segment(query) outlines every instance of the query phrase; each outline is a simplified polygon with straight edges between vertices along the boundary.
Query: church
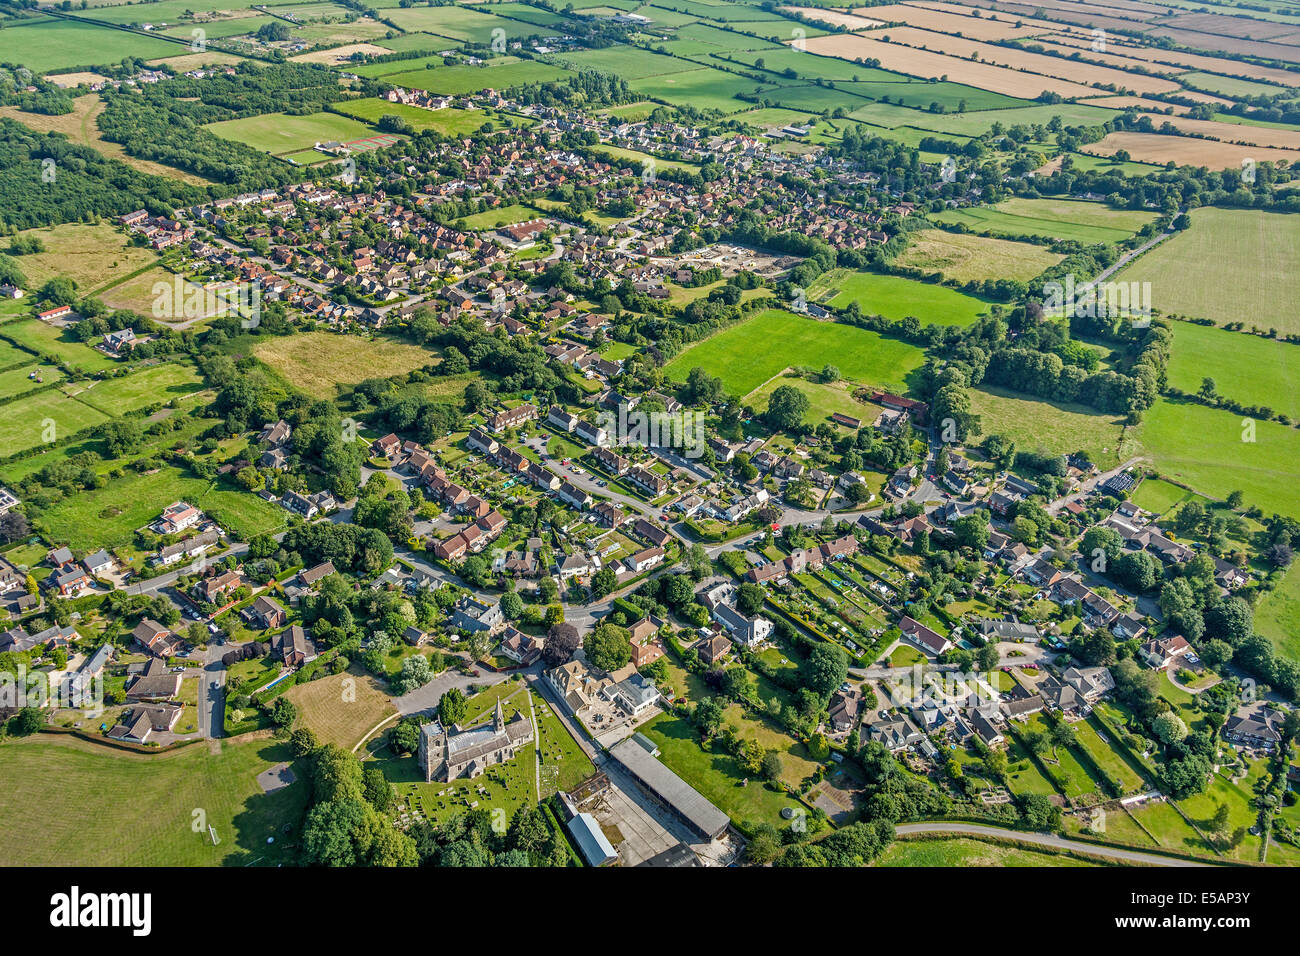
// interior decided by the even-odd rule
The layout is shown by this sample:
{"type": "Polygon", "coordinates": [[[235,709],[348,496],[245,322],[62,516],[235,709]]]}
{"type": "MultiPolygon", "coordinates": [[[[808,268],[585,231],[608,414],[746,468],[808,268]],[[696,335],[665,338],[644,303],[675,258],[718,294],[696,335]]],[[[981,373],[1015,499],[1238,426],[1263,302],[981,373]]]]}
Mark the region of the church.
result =
{"type": "Polygon", "coordinates": [[[515,757],[520,748],[534,739],[534,728],[530,718],[522,712],[507,724],[505,719],[502,704],[498,700],[493,720],[469,729],[445,731],[437,719],[421,726],[418,756],[426,782],[438,781],[447,782],[462,777],[473,777],[483,773],[488,766],[505,762],[515,757]]]}

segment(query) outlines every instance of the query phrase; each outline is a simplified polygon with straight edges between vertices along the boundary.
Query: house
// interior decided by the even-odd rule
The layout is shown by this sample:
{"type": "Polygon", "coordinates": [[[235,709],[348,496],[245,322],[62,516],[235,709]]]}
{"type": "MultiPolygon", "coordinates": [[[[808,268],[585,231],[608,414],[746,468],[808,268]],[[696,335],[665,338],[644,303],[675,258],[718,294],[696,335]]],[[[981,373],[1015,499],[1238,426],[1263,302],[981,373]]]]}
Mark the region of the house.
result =
{"type": "Polygon", "coordinates": [[[202,554],[219,543],[220,536],[214,528],[176,543],[162,547],[152,559],[152,563],[158,566],[165,567],[176,563],[187,557],[195,557],[202,554]]]}
{"type": "Polygon", "coordinates": [[[1173,635],[1147,641],[1140,646],[1139,653],[1142,659],[1149,667],[1159,670],[1175,665],[1181,660],[1192,653],[1192,647],[1182,635],[1173,635]]]}
{"type": "Polygon", "coordinates": [[[1148,629],[1142,616],[1136,612],[1130,612],[1114,620],[1110,628],[1115,637],[1122,640],[1140,639],[1147,633],[1148,629]]]}
{"type": "Polygon", "coordinates": [[[771,621],[762,616],[748,617],[730,604],[721,603],[712,608],[712,616],[734,640],[744,644],[750,648],[764,641],[772,631],[774,626],[771,621]]]}
{"type": "Polygon", "coordinates": [[[461,730],[454,727],[447,732],[437,720],[421,726],[418,758],[426,782],[439,781],[446,782],[463,777],[472,778],[481,774],[490,766],[512,760],[521,748],[534,739],[533,723],[527,714],[519,713],[510,723],[505,720],[502,703],[498,700],[492,720],[477,727],[461,730]]]}
{"type": "Polygon", "coordinates": [[[1281,735],[1273,726],[1266,713],[1261,710],[1249,715],[1233,715],[1224,723],[1222,731],[1223,737],[1230,742],[1254,749],[1272,752],[1281,740],[1281,735]]]}
{"type": "Polygon", "coordinates": [[[134,642],[156,658],[165,658],[174,656],[181,646],[180,638],[160,623],[146,617],[130,632],[134,642]]]}
{"type": "Polygon", "coordinates": [[[220,600],[241,586],[243,582],[238,572],[234,571],[226,571],[203,579],[194,586],[195,595],[202,602],[213,604],[218,604],[220,600]]]}
{"type": "Polygon", "coordinates": [[[113,558],[107,551],[102,549],[86,557],[82,563],[87,573],[94,577],[101,577],[113,573],[117,567],[113,558]]]}
{"type": "Polygon", "coordinates": [[[872,741],[878,741],[885,745],[891,752],[898,752],[924,739],[924,735],[905,720],[897,719],[881,719],[868,725],[865,736],[872,741]]]}
{"type": "Polygon", "coordinates": [[[298,625],[294,625],[270,638],[273,652],[279,655],[287,667],[298,668],[317,658],[317,650],[313,640],[305,629],[298,625]]]}
{"type": "Polygon", "coordinates": [[[183,712],[183,704],[152,704],[132,707],[123,711],[121,722],[112,728],[105,734],[107,738],[141,744],[147,743],[153,734],[172,731],[183,712]]]}
{"type": "Polygon", "coordinates": [[[177,501],[163,509],[160,519],[156,524],[158,532],[166,535],[175,534],[195,525],[200,521],[202,514],[197,508],[183,501],[177,501]]]}
{"type": "Polygon", "coordinates": [[[834,734],[849,734],[854,728],[862,711],[863,697],[858,691],[840,691],[835,692],[828,705],[827,724],[834,734]]]}
{"type": "Polygon", "coordinates": [[[499,654],[523,666],[529,666],[539,658],[544,645],[544,639],[526,634],[511,626],[507,626],[503,634],[502,640],[498,647],[499,654]]]}
{"type": "Polygon", "coordinates": [[[326,576],[336,573],[332,562],[327,561],[312,568],[301,570],[297,576],[298,583],[303,589],[312,590],[326,576]]]}
{"type": "Polygon", "coordinates": [[[287,622],[288,617],[287,612],[277,601],[270,597],[263,595],[258,597],[249,610],[249,615],[260,626],[265,629],[275,628],[284,626],[287,622]]]}
{"type": "Polygon", "coordinates": [[[494,434],[499,434],[509,429],[517,427],[538,417],[538,409],[531,404],[526,403],[513,408],[504,410],[489,417],[486,422],[487,430],[494,434]]]}
{"type": "Polygon", "coordinates": [[[75,596],[84,590],[92,587],[94,582],[90,576],[83,568],[77,565],[73,565],[53,572],[46,582],[46,587],[56,591],[61,596],[68,597],[75,596]]]}
{"type": "Polygon", "coordinates": [[[174,671],[158,658],[153,658],[143,672],[126,688],[126,697],[134,701],[147,701],[156,702],[172,700],[179,696],[184,675],[174,671]]]}
{"type": "Polygon", "coordinates": [[[908,616],[904,616],[899,624],[903,637],[916,645],[932,657],[943,653],[954,645],[951,641],[924,625],[908,616]]]}
{"type": "Polygon", "coordinates": [[[977,623],[979,632],[988,642],[1024,642],[1033,643],[1038,641],[1040,637],[1038,630],[1032,625],[1020,622],[1012,615],[1002,620],[982,619],[977,623]]]}
{"type": "Polygon", "coordinates": [[[657,526],[642,516],[633,526],[634,533],[656,547],[665,547],[672,539],[672,534],[665,529],[657,526]]]}
{"type": "Polygon", "coordinates": [[[694,645],[694,649],[703,663],[710,666],[720,661],[730,654],[733,646],[732,642],[720,632],[718,632],[702,639],[694,645]]]}
{"type": "Polygon", "coordinates": [[[615,702],[632,717],[638,717],[660,700],[661,696],[654,683],[646,677],[638,673],[634,674],[614,686],[613,693],[615,702]]]}
{"type": "Polygon", "coordinates": [[[466,595],[457,602],[447,620],[448,627],[473,632],[486,632],[494,634],[500,631],[505,625],[505,618],[499,601],[491,604],[472,595],[466,595]]]}
{"type": "Polygon", "coordinates": [[[638,574],[657,566],[665,560],[665,550],[661,547],[652,547],[641,551],[625,559],[624,563],[631,572],[638,574]]]}
{"type": "Polygon", "coordinates": [[[401,447],[401,441],[393,432],[374,440],[370,446],[371,453],[376,457],[388,460],[392,460],[397,454],[401,447]]]}
{"type": "Polygon", "coordinates": [[[589,493],[566,480],[561,483],[556,495],[564,502],[579,510],[584,510],[591,505],[593,499],[589,493]]]}

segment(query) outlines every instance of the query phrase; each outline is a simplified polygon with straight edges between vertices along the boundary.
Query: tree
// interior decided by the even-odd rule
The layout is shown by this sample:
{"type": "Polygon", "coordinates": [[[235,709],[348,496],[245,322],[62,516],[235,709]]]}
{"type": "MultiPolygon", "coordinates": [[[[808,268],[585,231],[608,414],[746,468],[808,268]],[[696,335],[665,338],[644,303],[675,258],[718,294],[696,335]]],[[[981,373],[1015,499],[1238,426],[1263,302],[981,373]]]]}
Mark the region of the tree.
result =
{"type": "Polygon", "coordinates": [[[467,698],[459,688],[451,687],[442,696],[439,703],[439,717],[444,727],[450,727],[457,724],[464,719],[468,711],[467,698]]]}
{"type": "Polygon", "coordinates": [[[1179,743],[1187,737],[1188,729],[1183,720],[1173,711],[1166,711],[1155,718],[1151,723],[1152,731],[1160,741],[1167,745],[1179,743]]]}
{"type": "Polygon", "coordinates": [[[773,430],[791,431],[800,427],[811,404],[807,396],[797,388],[791,385],[781,385],[773,392],[764,416],[765,421],[773,430]]]}
{"type": "Polygon", "coordinates": [[[553,624],[549,627],[546,640],[543,646],[542,656],[546,667],[550,669],[568,663],[574,653],[583,643],[580,633],[574,625],[560,622],[553,624]]]}
{"type": "Polygon", "coordinates": [[[610,565],[600,568],[591,578],[591,590],[593,597],[599,599],[611,593],[617,586],[618,581],[616,572],[610,565]]]}
{"type": "Polygon", "coordinates": [[[45,720],[43,712],[38,708],[29,706],[21,709],[9,722],[7,726],[7,732],[12,736],[28,736],[37,732],[44,726],[45,720]]]}
{"type": "Polygon", "coordinates": [[[825,699],[844,682],[848,671],[848,658],[846,652],[837,645],[821,643],[813,647],[804,666],[805,673],[804,680],[809,688],[825,699]]]}
{"type": "Polygon", "coordinates": [[[1077,738],[1073,728],[1062,719],[1050,728],[1048,737],[1053,749],[1053,757],[1055,758],[1060,747],[1068,748],[1075,745],[1077,738]]]}
{"type": "Polygon", "coordinates": [[[283,695],[276,698],[270,709],[270,718],[277,727],[287,729],[292,728],[298,716],[298,709],[294,703],[283,695]]]}
{"type": "Polygon", "coordinates": [[[751,617],[757,615],[762,609],[765,603],[766,595],[764,588],[759,584],[751,582],[743,582],[737,590],[736,607],[741,613],[751,617]]]}
{"type": "Polygon", "coordinates": [[[783,770],[783,765],[779,753],[775,751],[767,751],[761,762],[761,772],[764,779],[771,781],[775,781],[779,780],[783,770]]]}
{"type": "Polygon", "coordinates": [[[757,865],[766,865],[773,862],[779,858],[782,852],[782,846],[780,834],[773,825],[765,823],[759,825],[755,830],[747,846],[746,851],[749,861],[757,865]]]}
{"type": "Polygon", "coordinates": [[[624,666],[631,660],[632,652],[629,633],[627,629],[611,623],[601,622],[586,643],[587,656],[592,665],[601,670],[609,672],[615,671],[624,666]]]}
{"type": "Polygon", "coordinates": [[[523,613],[524,609],[524,602],[521,596],[515,590],[508,590],[502,596],[500,603],[503,614],[509,620],[513,621],[518,620],[523,613]]]}

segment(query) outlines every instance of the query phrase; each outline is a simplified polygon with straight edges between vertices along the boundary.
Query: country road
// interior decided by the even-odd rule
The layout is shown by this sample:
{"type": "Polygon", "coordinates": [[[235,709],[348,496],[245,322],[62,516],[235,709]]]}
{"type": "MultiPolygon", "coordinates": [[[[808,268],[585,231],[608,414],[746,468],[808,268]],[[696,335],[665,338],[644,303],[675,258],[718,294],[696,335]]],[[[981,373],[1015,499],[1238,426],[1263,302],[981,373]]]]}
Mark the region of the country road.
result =
{"type": "Polygon", "coordinates": [[[897,834],[951,833],[1000,838],[1060,850],[1073,851],[1118,862],[1167,867],[1200,867],[1212,864],[1163,856],[1067,839],[1053,834],[1021,831],[965,822],[934,822],[930,823],[902,824],[896,827],[897,834]]]}

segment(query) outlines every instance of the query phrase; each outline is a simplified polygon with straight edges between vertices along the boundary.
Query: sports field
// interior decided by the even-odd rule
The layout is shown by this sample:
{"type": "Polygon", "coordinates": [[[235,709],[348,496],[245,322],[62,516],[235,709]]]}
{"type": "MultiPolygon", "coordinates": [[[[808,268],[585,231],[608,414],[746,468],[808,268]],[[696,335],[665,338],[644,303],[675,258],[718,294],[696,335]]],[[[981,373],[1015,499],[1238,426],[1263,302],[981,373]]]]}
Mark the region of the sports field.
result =
{"type": "Polygon", "coordinates": [[[1155,213],[1113,209],[1100,202],[1048,199],[1026,199],[1017,197],[1005,201],[994,207],[973,207],[945,211],[931,216],[935,221],[954,224],[964,224],[970,231],[998,236],[1032,236],[1089,243],[1116,242],[1130,237],[1155,217],[1155,213]]]}
{"type": "Polygon", "coordinates": [[[7,781],[0,798],[0,866],[244,866],[256,861],[265,867],[294,861],[292,850],[308,795],[307,783],[300,781],[270,795],[263,792],[256,779],[260,773],[291,757],[288,745],[263,736],[224,741],[216,753],[202,742],[168,754],[134,755],[70,737],[41,734],[9,741],[0,750],[0,775],[7,781]],[[215,828],[219,841],[214,847],[206,826],[215,828]]]}
{"type": "Polygon", "coordinates": [[[1276,328],[1283,334],[1300,333],[1300,318],[1293,304],[1300,300],[1300,215],[1248,210],[1232,210],[1207,207],[1192,211],[1190,228],[1155,247],[1121,272],[1116,281],[1150,281],[1152,306],[1161,312],[1210,319],[1220,324],[1236,320],[1263,329],[1276,328]]]}
{"type": "Polygon", "coordinates": [[[969,325],[988,309],[988,304],[982,300],[944,286],[898,276],[881,275],[876,273],[834,270],[817,280],[809,290],[809,298],[824,302],[827,292],[833,293],[829,301],[833,307],[843,308],[855,301],[865,315],[879,315],[895,320],[914,317],[924,324],[953,325],[969,325]]]}
{"type": "Polygon", "coordinates": [[[729,393],[746,395],[788,367],[805,366],[821,369],[827,363],[836,365],[845,379],[899,391],[906,390],[908,374],[923,364],[924,352],[912,345],[848,325],[811,319],[778,309],[764,311],[685,350],[664,367],[667,375],[676,380],[684,380],[692,367],[697,366],[722,379],[729,393]]]}
{"type": "Polygon", "coordinates": [[[946,278],[960,282],[979,281],[1003,278],[1028,282],[1064,257],[1036,245],[968,234],[958,234],[936,229],[910,233],[907,251],[894,262],[898,265],[940,272],[946,278]]]}
{"type": "Polygon", "coordinates": [[[311,148],[317,143],[334,141],[346,142],[376,135],[374,129],[357,121],[331,113],[321,113],[299,116],[277,113],[255,116],[209,124],[205,128],[217,135],[275,155],[281,155],[311,148]]]}
{"type": "Polygon", "coordinates": [[[1294,491],[1300,483],[1300,431],[1276,423],[1261,421],[1254,423],[1254,441],[1246,441],[1250,434],[1240,415],[1189,403],[1174,403],[1162,398],[1149,410],[1138,432],[1142,447],[1155,469],[1206,495],[1222,499],[1234,490],[1243,490],[1246,505],[1300,518],[1300,505],[1294,491]]]}

